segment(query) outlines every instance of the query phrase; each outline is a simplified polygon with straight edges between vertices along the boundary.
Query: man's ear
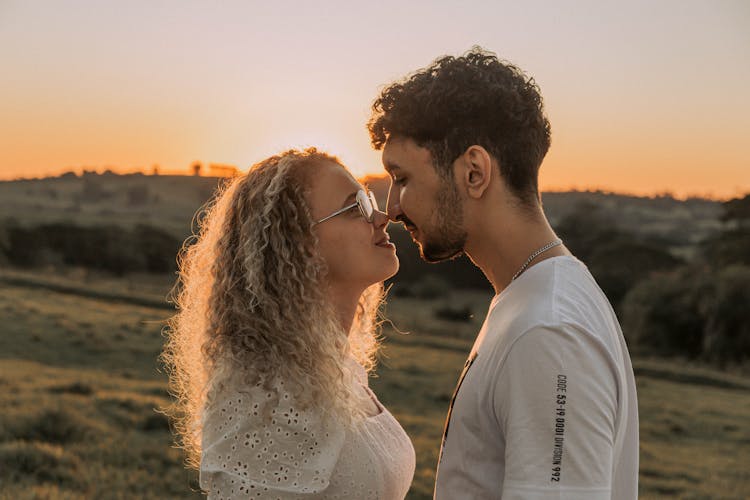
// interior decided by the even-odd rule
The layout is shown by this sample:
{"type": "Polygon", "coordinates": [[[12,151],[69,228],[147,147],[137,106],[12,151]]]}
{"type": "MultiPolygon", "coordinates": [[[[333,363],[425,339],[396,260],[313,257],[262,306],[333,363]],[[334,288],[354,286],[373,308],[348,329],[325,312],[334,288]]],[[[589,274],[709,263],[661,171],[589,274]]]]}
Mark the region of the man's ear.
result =
{"type": "Polygon", "coordinates": [[[489,187],[491,182],[493,173],[491,156],[482,146],[476,145],[472,145],[459,157],[456,171],[458,179],[457,180],[458,185],[463,187],[469,197],[476,199],[481,198],[489,187]]]}

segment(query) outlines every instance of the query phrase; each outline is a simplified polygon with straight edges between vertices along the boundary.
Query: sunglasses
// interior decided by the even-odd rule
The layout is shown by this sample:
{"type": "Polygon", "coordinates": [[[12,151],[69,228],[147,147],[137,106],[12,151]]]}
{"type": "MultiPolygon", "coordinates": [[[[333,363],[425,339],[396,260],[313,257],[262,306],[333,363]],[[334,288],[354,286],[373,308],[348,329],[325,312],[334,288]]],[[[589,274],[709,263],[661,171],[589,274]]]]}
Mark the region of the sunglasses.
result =
{"type": "Polygon", "coordinates": [[[368,223],[372,223],[375,213],[378,209],[377,202],[373,193],[360,189],[356,194],[355,203],[348,205],[317,221],[315,224],[319,224],[336,216],[346,212],[355,207],[358,207],[362,216],[368,223]]]}

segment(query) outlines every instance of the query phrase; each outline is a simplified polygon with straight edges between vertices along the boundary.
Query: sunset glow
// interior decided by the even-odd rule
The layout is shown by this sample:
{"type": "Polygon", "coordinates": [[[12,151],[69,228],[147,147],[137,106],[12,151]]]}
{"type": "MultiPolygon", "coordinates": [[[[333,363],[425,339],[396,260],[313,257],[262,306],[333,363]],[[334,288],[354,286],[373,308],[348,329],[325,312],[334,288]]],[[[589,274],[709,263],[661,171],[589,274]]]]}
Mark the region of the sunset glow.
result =
{"type": "Polygon", "coordinates": [[[564,5],[554,2],[477,2],[459,3],[409,2],[325,2],[325,8],[290,1],[209,3],[193,1],[136,2],[30,2],[0,1],[0,179],[54,175],[69,170],[159,171],[188,173],[192,162],[226,164],[245,169],[266,156],[291,147],[316,146],[340,157],[356,174],[381,173],[380,154],[371,149],[365,125],[371,103],[382,86],[428,64],[442,54],[460,54],[476,43],[519,65],[539,82],[552,126],[552,147],[540,173],[542,190],[597,189],[645,195],[669,192],[679,197],[697,195],[727,198],[750,192],[750,163],[746,150],[750,136],[750,4],[745,1],[641,1],[622,4],[582,1],[564,5]]]}

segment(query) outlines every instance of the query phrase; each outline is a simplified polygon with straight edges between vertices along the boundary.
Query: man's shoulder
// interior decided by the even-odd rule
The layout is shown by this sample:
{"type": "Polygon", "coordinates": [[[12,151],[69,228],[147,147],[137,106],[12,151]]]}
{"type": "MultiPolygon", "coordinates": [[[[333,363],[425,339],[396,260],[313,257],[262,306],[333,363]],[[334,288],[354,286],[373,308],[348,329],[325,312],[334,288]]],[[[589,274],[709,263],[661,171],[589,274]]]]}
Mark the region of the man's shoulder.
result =
{"type": "Polygon", "coordinates": [[[526,281],[520,283],[516,290],[509,290],[516,295],[517,308],[521,313],[550,320],[549,324],[565,323],[578,320],[584,320],[597,312],[607,314],[611,313],[611,306],[606,296],[584,263],[572,256],[562,256],[549,259],[530,269],[526,281]]]}
{"type": "Polygon", "coordinates": [[[496,297],[492,304],[484,326],[487,346],[493,345],[496,351],[503,352],[527,332],[539,330],[576,335],[584,331],[596,337],[606,330],[617,330],[617,320],[607,299],[583,263],[571,256],[549,259],[529,269],[528,275],[511,284],[506,291],[496,297]]]}

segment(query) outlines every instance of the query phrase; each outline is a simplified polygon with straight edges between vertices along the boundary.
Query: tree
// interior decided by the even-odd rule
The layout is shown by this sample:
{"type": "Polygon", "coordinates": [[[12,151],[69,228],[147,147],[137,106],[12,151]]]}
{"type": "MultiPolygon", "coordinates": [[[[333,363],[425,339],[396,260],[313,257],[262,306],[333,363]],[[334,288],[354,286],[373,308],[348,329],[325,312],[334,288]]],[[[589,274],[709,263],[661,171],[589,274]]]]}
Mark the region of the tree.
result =
{"type": "Polygon", "coordinates": [[[635,235],[619,228],[615,222],[607,217],[600,207],[592,203],[584,202],[578,204],[574,210],[562,219],[555,229],[572,253],[585,263],[615,308],[619,311],[622,299],[635,284],[655,272],[671,270],[682,264],[682,260],[673,256],[661,246],[647,241],[639,241],[635,235]]]}
{"type": "Polygon", "coordinates": [[[723,367],[728,363],[740,363],[750,358],[750,301],[750,266],[730,266],[720,272],[716,279],[716,289],[715,298],[706,314],[706,320],[703,347],[704,354],[707,359],[723,367]]]}
{"type": "Polygon", "coordinates": [[[721,218],[725,225],[724,229],[704,242],[702,246],[702,255],[709,263],[717,268],[721,268],[736,264],[750,266],[750,195],[728,201],[723,204],[724,211],[721,218]]]}
{"type": "Polygon", "coordinates": [[[588,267],[600,286],[607,296],[615,309],[619,311],[621,303],[628,291],[639,282],[655,273],[669,271],[683,265],[684,261],[673,256],[661,247],[647,242],[639,242],[632,238],[620,238],[610,243],[605,243],[593,249],[589,258],[588,267]]]}
{"type": "Polygon", "coordinates": [[[681,355],[691,358],[699,358],[703,352],[704,318],[714,292],[715,286],[711,278],[710,271],[704,268],[684,268],[672,273],[653,276],[644,280],[629,291],[624,300],[622,320],[623,332],[631,348],[637,351],[666,356],[681,355]]]}
{"type": "Polygon", "coordinates": [[[149,190],[148,186],[144,183],[140,183],[132,186],[127,189],[126,193],[129,206],[138,206],[143,205],[147,203],[149,198],[149,190]]]}

